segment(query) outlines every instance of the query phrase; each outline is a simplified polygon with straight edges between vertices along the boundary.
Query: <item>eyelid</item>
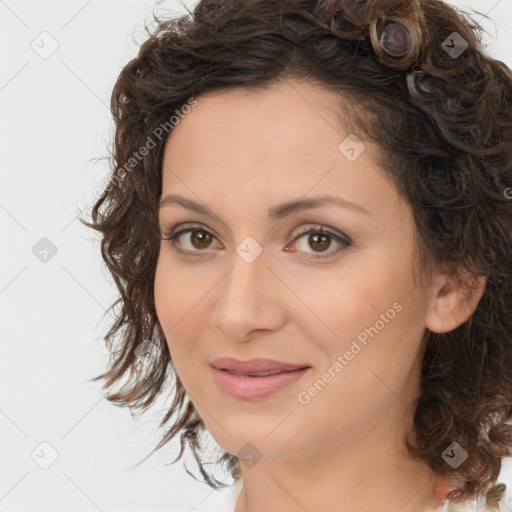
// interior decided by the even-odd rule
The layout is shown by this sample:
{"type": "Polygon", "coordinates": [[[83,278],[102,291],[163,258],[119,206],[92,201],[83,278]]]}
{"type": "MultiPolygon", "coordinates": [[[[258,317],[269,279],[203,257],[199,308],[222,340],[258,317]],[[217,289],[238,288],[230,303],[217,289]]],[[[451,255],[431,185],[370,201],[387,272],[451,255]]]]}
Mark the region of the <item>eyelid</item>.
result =
{"type": "Polygon", "coordinates": [[[315,224],[313,223],[300,229],[293,237],[293,241],[297,240],[297,239],[303,235],[311,232],[327,234],[334,238],[340,238],[344,243],[351,244],[352,240],[348,236],[343,233],[336,230],[328,227],[322,224],[315,224]]]}

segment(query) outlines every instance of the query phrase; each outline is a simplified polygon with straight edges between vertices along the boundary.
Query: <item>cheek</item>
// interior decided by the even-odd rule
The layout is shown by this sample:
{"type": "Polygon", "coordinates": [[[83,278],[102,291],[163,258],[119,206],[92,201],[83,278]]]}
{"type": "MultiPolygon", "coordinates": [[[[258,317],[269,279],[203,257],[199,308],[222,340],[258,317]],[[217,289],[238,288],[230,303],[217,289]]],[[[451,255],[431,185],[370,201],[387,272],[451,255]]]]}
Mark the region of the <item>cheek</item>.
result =
{"type": "Polygon", "coordinates": [[[345,261],[342,268],[326,272],[324,280],[317,275],[307,274],[293,284],[297,296],[303,300],[299,305],[304,314],[296,315],[296,320],[301,323],[301,327],[314,340],[324,340],[323,344],[331,350],[337,351],[348,347],[353,339],[363,332],[360,338],[364,341],[364,331],[379,322],[378,327],[382,328],[381,315],[388,313],[385,319],[396,323],[397,309],[401,309],[397,302],[402,305],[408,286],[400,270],[385,265],[382,258],[371,260],[359,258],[356,264],[345,261]]]}
{"type": "Polygon", "coordinates": [[[354,324],[358,323],[359,328],[347,327],[347,335],[341,337],[334,343],[325,343],[323,348],[327,351],[327,358],[322,360],[317,372],[313,378],[302,387],[298,410],[301,415],[301,430],[307,430],[306,424],[323,439],[330,439],[335,445],[343,436],[334,433],[352,433],[370,428],[377,422],[388,416],[393,411],[402,411],[405,403],[411,402],[416,396],[415,383],[411,379],[414,370],[420,370],[415,365],[418,353],[419,340],[409,339],[410,334],[408,313],[405,308],[386,317],[388,323],[373,320],[366,322],[368,314],[364,309],[352,311],[354,324]],[[323,418],[322,424],[318,424],[318,418],[323,418]]]}
{"type": "Polygon", "coordinates": [[[180,283],[176,278],[174,274],[166,263],[164,258],[160,255],[157,265],[155,273],[154,294],[155,306],[158,318],[163,330],[167,337],[175,322],[174,319],[176,311],[176,306],[179,306],[176,295],[176,290],[180,283]]]}
{"type": "Polygon", "coordinates": [[[323,354],[319,359],[317,376],[329,371],[337,376],[328,385],[340,400],[344,397],[355,407],[354,396],[363,403],[368,397],[367,392],[375,396],[380,377],[393,388],[393,384],[400,387],[408,376],[418,354],[424,328],[423,308],[415,293],[412,277],[407,261],[386,265],[384,258],[375,258],[372,265],[365,261],[360,270],[338,275],[330,281],[328,285],[309,294],[308,303],[322,321],[316,317],[313,323],[311,313],[303,317],[301,327],[317,345],[323,354]],[[339,364],[334,367],[340,355],[342,359],[342,370],[339,364]]]}
{"type": "Polygon", "coordinates": [[[154,294],[155,306],[161,323],[165,333],[173,333],[186,324],[191,322],[188,319],[190,315],[194,315],[194,311],[199,305],[202,296],[207,292],[208,287],[199,283],[192,278],[188,276],[187,272],[173,261],[168,253],[170,249],[164,247],[161,251],[155,273],[154,294]]]}
{"type": "Polygon", "coordinates": [[[182,366],[182,359],[183,347],[191,338],[189,317],[193,314],[193,305],[199,300],[191,295],[197,295],[197,290],[194,294],[194,287],[187,286],[183,274],[177,271],[166,258],[161,256],[158,262],[155,273],[154,294],[155,306],[158,318],[166,337],[173,363],[177,370],[182,366]]]}

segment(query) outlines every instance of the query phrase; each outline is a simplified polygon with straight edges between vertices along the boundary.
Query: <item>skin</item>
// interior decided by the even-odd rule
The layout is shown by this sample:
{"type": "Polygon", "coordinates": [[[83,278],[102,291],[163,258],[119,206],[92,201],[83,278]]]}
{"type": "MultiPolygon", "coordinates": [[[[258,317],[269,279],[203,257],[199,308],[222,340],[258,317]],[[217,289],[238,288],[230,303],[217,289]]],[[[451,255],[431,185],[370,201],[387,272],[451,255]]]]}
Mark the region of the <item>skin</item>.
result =
{"type": "Polygon", "coordinates": [[[216,442],[233,455],[249,442],[258,448],[260,458],[252,465],[240,461],[244,485],[235,512],[344,510],[420,512],[441,505],[434,476],[426,464],[406,459],[402,440],[404,432],[411,432],[413,403],[419,392],[423,334],[427,328],[437,333],[453,330],[470,316],[479,301],[485,283],[479,280],[472,296],[465,301],[461,290],[440,266],[418,284],[412,275],[415,227],[410,206],[403,201],[375,163],[375,148],[367,142],[365,151],[353,162],[337,149],[348,134],[340,127],[333,110],[334,95],[308,82],[295,80],[280,82],[262,92],[235,90],[207,93],[198,98],[198,104],[173,130],[165,147],[162,177],[162,197],[173,193],[206,204],[218,217],[212,219],[173,204],[161,207],[159,219],[162,236],[167,228],[190,222],[200,231],[184,233],[176,242],[184,250],[202,254],[198,257],[180,255],[169,241],[161,241],[154,291],[158,317],[166,336],[174,366],[191,400],[216,442]],[[305,377],[265,399],[237,400],[218,389],[209,362],[225,355],[244,360],[260,357],[312,366],[305,377]],[[308,404],[300,403],[297,394],[308,390],[367,327],[373,326],[397,301],[402,307],[361,349],[308,404]],[[284,201],[332,193],[366,208],[369,214],[328,204],[271,222],[266,209],[284,201]],[[300,229],[323,227],[353,241],[345,248],[332,237],[316,243],[308,234],[297,237],[300,229]],[[242,258],[235,249],[250,235],[264,250],[251,264],[242,258]],[[209,240],[201,230],[213,234],[209,240]]]}

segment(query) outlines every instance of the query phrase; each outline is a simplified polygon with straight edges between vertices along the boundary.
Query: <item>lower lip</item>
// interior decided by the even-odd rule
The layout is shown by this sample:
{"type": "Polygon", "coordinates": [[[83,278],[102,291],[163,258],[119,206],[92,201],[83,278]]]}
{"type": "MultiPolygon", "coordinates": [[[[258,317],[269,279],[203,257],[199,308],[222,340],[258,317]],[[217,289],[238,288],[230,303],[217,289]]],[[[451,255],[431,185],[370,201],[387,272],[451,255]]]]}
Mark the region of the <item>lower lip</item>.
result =
{"type": "Polygon", "coordinates": [[[237,375],[228,372],[224,370],[213,368],[215,381],[220,389],[225,393],[237,399],[256,399],[268,397],[283,388],[295,382],[303,376],[311,367],[277,374],[263,377],[256,377],[237,375]]]}

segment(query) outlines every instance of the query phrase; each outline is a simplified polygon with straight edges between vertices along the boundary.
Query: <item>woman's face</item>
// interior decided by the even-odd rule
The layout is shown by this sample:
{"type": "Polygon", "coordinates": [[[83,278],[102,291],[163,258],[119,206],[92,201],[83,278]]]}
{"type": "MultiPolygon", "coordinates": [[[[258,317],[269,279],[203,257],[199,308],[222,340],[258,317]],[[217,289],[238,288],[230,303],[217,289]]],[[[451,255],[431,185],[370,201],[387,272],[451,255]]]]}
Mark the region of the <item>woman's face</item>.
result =
{"type": "Polygon", "coordinates": [[[302,81],[277,84],[263,93],[239,91],[205,94],[172,131],[165,148],[161,198],[172,195],[204,208],[201,213],[169,199],[161,208],[159,220],[162,234],[191,228],[171,242],[162,240],[155,279],[156,308],[178,376],[209,431],[224,450],[265,459],[318,456],[385,425],[386,431],[395,432],[418,392],[422,336],[426,326],[427,297],[413,279],[414,224],[410,207],[404,203],[373,162],[371,146],[350,138],[339,128],[334,112],[335,96],[302,81]],[[275,377],[230,377],[212,368],[212,362],[225,356],[244,361],[255,358],[265,358],[309,368],[282,387],[261,391],[272,383],[283,384],[290,373],[275,377]],[[308,202],[328,195],[339,202],[319,199],[312,208],[276,208],[285,203],[308,202]],[[219,385],[216,372],[227,381],[226,387],[219,385]]]}

